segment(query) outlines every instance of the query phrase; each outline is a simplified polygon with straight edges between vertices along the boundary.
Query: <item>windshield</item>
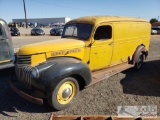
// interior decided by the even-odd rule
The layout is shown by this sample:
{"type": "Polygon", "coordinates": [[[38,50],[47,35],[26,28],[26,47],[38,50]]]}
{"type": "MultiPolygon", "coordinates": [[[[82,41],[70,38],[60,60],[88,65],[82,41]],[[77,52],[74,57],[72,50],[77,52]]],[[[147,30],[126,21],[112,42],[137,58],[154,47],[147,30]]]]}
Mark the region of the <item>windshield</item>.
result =
{"type": "Polygon", "coordinates": [[[152,30],[160,30],[160,28],[152,28],[152,30]]]}
{"type": "Polygon", "coordinates": [[[18,29],[16,28],[12,28],[11,26],[10,31],[18,31],[18,29]]]}
{"type": "Polygon", "coordinates": [[[75,23],[73,24],[69,24],[65,25],[64,29],[63,32],[64,30],[62,37],[62,38],[71,37],[75,37],[76,38],[85,40],[89,38],[93,25],[89,24],[79,23],[75,23]]]}
{"type": "Polygon", "coordinates": [[[35,30],[38,32],[43,32],[43,30],[39,29],[35,30]]]}
{"type": "Polygon", "coordinates": [[[63,29],[58,29],[55,31],[59,32],[63,31],[63,29]]]}
{"type": "Polygon", "coordinates": [[[36,30],[36,29],[32,29],[31,32],[37,31],[36,30]]]}

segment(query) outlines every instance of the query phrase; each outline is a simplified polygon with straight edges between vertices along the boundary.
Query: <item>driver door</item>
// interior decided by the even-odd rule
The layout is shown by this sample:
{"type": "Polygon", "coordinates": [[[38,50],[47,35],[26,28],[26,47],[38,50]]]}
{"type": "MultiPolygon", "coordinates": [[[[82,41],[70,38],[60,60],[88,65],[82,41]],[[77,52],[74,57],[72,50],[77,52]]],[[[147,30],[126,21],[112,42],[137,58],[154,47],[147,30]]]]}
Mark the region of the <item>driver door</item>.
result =
{"type": "Polygon", "coordinates": [[[94,34],[94,42],[92,43],[90,55],[90,63],[89,65],[91,70],[95,70],[104,68],[110,65],[112,57],[113,41],[114,43],[113,39],[112,30],[112,25],[110,24],[102,24],[99,26],[97,26],[94,34]]]}

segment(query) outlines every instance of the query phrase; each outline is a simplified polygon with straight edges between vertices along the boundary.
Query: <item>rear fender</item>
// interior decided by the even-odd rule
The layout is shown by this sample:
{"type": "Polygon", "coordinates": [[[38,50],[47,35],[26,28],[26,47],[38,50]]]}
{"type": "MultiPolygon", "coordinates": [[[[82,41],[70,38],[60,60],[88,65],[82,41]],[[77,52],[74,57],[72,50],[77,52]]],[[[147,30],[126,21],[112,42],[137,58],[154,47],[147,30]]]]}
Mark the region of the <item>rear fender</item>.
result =
{"type": "Polygon", "coordinates": [[[139,56],[142,52],[145,56],[145,59],[147,57],[148,53],[145,47],[146,46],[141,45],[137,47],[136,50],[133,55],[132,60],[132,64],[135,64],[138,59],[139,56]]]}

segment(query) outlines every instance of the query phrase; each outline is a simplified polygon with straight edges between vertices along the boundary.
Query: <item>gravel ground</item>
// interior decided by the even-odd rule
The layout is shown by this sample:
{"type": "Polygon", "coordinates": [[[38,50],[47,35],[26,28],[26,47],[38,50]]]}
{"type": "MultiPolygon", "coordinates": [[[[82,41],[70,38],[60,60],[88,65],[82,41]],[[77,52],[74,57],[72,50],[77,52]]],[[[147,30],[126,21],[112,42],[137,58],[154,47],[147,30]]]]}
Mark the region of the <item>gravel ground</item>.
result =
{"type": "Polygon", "coordinates": [[[26,101],[17,95],[10,89],[9,82],[9,74],[11,71],[11,69],[0,70],[0,74],[1,72],[0,78],[1,82],[0,87],[0,119],[10,120],[22,120],[20,119],[26,120],[30,119],[39,120],[48,120],[52,112],[59,115],[117,115],[117,106],[125,105],[130,106],[141,105],[157,105],[158,111],[158,115],[160,115],[160,76],[160,59],[160,35],[154,35],[151,39],[151,43],[150,48],[149,55],[143,67],[140,71],[136,72],[132,69],[127,70],[111,77],[88,88],[83,90],[79,93],[78,97],[74,104],[70,107],[62,111],[57,111],[59,112],[53,111],[46,103],[42,106],[36,105],[26,101]]]}

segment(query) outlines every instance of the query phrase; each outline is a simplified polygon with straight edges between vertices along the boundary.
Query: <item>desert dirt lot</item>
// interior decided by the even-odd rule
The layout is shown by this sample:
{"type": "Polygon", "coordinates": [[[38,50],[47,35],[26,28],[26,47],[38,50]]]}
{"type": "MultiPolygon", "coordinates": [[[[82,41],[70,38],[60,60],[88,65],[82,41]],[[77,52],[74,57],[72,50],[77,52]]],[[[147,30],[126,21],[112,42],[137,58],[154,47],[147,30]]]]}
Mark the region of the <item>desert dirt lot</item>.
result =
{"type": "MultiPolygon", "coordinates": [[[[11,120],[9,119],[18,120],[26,120],[30,119],[39,120],[47,120],[50,116],[52,112],[53,112],[59,115],[117,115],[117,106],[126,105],[126,106],[145,105],[157,105],[158,111],[158,115],[160,115],[160,35],[155,35],[151,37],[151,41],[149,55],[143,66],[141,70],[137,72],[132,69],[127,70],[111,77],[88,88],[80,92],[77,99],[74,104],[70,107],[62,111],[57,111],[59,112],[53,111],[46,103],[42,106],[36,105],[26,101],[13,92],[10,88],[9,83],[9,74],[11,69],[0,70],[0,99],[1,97],[0,104],[0,119],[11,120]]],[[[34,37],[13,37],[13,43],[15,48],[19,47],[25,44],[29,44],[35,42],[37,42],[49,39],[55,39],[55,37],[50,36],[42,36],[34,37]]]]}

